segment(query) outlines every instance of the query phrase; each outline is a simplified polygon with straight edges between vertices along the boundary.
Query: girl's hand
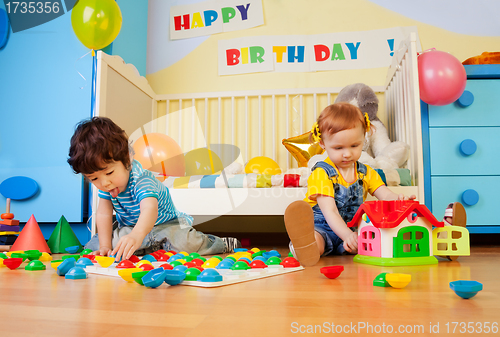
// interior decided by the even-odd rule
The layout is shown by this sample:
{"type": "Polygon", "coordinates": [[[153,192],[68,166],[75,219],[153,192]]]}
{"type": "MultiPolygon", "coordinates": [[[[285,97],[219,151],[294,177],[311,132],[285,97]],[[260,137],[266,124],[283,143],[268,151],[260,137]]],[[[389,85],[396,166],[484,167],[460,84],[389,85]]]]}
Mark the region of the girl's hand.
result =
{"type": "Polygon", "coordinates": [[[358,235],[356,232],[352,232],[349,236],[344,242],[343,244],[346,251],[351,254],[356,254],[358,250],[358,235]]]}
{"type": "Polygon", "coordinates": [[[412,195],[408,197],[402,194],[399,194],[398,196],[398,200],[415,200],[416,198],[416,196],[414,195],[412,195]]]}

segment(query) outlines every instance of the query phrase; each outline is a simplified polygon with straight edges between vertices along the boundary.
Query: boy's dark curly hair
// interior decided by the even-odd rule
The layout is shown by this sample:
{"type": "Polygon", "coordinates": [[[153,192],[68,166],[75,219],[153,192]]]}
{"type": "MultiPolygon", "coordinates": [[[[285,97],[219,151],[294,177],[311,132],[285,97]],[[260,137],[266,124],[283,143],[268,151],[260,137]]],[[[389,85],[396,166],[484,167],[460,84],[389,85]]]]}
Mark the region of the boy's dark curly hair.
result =
{"type": "Polygon", "coordinates": [[[105,168],[105,164],[115,161],[121,161],[128,170],[131,166],[128,137],[123,129],[122,129],[110,119],[105,117],[94,117],[91,119],[82,121],[76,126],[74,134],[71,139],[69,153],[69,157],[67,161],[75,173],[91,174],[105,168]]]}

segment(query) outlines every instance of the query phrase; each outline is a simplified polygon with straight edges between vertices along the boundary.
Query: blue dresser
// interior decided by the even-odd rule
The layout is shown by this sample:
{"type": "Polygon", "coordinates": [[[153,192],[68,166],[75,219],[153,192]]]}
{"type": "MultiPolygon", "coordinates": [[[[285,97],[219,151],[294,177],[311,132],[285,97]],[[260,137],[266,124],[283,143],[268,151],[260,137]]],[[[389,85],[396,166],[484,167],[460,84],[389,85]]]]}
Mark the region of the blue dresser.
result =
{"type": "Polygon", "coordinates": [[[495,215],[500,197],[500,65],[472,65],[465,66],[467,74],[467,84],[463,95],[454,103],[444,106],[432,106],[422,102],[422,117],[426,205],[438,219],[442,219],[446,207],[450,202],[459,201],[465,206],[468,218],[468,228],[471,233],[500,233],[500,218],[495,215]]]}

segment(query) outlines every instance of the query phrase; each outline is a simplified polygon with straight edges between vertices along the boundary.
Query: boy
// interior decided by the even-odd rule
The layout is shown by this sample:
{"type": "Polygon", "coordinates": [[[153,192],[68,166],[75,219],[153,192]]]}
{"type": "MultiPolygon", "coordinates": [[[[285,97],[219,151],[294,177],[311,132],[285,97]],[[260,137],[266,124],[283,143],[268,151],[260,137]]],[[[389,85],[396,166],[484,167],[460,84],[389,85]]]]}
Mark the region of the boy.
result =
{"type": "Polygon", "coordinates": [[[160,249],[180,251],[195,252],[205,255],[232,252],[242,244],[235,238],[221,238],[196,231],[192,226],[193,217],[176,210],[167,187],[157,180],[151,172],[142,168],[139,162],[131,158],[128,138],[125,132],[109,118],[95,117],[90,120],[83,121],[78,124],[71,140],[68,163],[75,173],[81,173],[98,189],[99,203],[96,213],[96,224],[98,233],[84,247],[91,249],[98,255],[115,256],[117,261],[130,258],[138,249],[143,253],[160,249]],[[118,225],[116,229],[113,228],[113,209],[115,212],[118,225]]]}

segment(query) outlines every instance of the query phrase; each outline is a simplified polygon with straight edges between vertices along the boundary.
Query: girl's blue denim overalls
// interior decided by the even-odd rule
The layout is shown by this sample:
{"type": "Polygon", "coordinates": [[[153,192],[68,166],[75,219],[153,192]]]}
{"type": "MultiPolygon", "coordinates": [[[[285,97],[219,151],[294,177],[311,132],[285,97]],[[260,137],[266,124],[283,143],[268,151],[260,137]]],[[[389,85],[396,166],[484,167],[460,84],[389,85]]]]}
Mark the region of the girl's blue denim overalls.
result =
{"type": "MultiPolygon", "coordinates": [[[[364,191],[363,184],[363,180],[368,170],[364,164],[357,162],[357,173],[358,177],[354,183],[348,187],[343,186],[337,182],[339,175],[336,168],[321,160],[313,166],[312,171],[318,168],[324,169],[333,185],[335,196],[335,200],[339,213],[346,224],[351,221],[360,206],[363,202],[364,191]]],[[[342,239],[334,233],[328,224],[318,204],[312,207],[314,215],[315,231],[319,232],[325,241],[325,250],[323,255],[327,255],[332,253],[341,255],[345,253],[342,239]]]]}

